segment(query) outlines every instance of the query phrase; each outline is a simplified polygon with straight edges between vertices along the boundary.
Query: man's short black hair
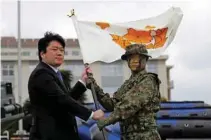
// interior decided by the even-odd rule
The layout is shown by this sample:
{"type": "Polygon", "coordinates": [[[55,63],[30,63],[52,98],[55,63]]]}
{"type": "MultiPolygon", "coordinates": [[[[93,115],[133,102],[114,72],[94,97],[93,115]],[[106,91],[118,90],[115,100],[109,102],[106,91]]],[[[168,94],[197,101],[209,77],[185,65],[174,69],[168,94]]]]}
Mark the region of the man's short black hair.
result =
{"type": "Polygon", "coordinates": [[[44,35],[44,37],[39,40],[38,43],[38,52],[39,60],[41,61],[42,59],[40,55],[40,52],[44,52],[45,54],[46,50],[47,47],[51,41],[58,41],[63,47],[64,49],[65,47],[65,41],[62,36],[61,36],[58,34],[50,32],[46,32],[44,35]]]}

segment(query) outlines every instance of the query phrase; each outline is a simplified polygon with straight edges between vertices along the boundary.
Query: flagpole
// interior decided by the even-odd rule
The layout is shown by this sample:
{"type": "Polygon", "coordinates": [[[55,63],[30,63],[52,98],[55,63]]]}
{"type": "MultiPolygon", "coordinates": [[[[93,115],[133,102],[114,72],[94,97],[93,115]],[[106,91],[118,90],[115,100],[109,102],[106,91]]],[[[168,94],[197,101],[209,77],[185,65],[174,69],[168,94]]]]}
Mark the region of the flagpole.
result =
{"type": "MultiPolygon", "coordinates": [[[[97,98],[95,90],[93,83],[90,83],[91,85],[92,96],[93,96],[95,107],[96,110],[100,109],[100,106],[98,101],[97,98]]],[[[93,74],[92,73],[88,73],[87,71],[87,76],[89,77],[93,77],[93,74]]],[[[84,64],[86,69],[87,68],[89,67],[89,64],[88,63],[84,64]]]]}
{"type": "MultiPolygon", "coordinates": [[[[21,56],[21,1],[19,0],[17,2],[17,15],[18,23],[17,21],[18,26],[17,24],[18,28],[17,32],[18,42],[18,101],[21,106],[22,104],[22,79],[21,81],[22,77],[22,73],[21,69],[22,65],[21,56]]],[[[23,123],[22,118],[19,122],[19,131],[23,131],[23,123]]]]}
{"type": "MultiPolygon", "coordinates": [[[[90,89],[92,93],[93,98],[95,106],[96,111],[97,110],[100,109],[100,106],[98,102],[96,94],[93,83],[89,83],[91,84],[91,89],[90,89]]],[[[67,16],[71,18],[73,16],[75,16],[74,8],[73,10],[72,8],[71,13],[70,12],[67,16]]],[[[106,140],[104,129],[102,131],[103,139],[106,140]]],[[[89,67],[89,64],[87,63],[83,65],[85,66],[85,68],[89,67]]],[[[87,73],[87,76],[92,76],[92,74],[91,73],[87,73]]],[[[74,22],[75,26],[77,26],[76,22],[75,24],[74,22]]],[[[77,34],[77,30],[76,28],[76,32],[77,34]]],[[[78,40],[79,44],[80,46],[80,43],[78,40]]]]}
{"type": "MultiPolygon", "coordinates": [[[[100,107],[99,103],[97,99],[96,91],[95,90],[94,85],[91,81],[90,85],[91,83],[91,90],[94,101],[95,107],[96,110],[100,109],[100,107]]],[[[105,133],[105,129],[102,129],[102,135],[104,140],[106,140],[105,133]]],[[[92,73],[88,73],[87,71],[87,76],[89,77],[93,77],[93,74],[92,73]]],[[[87,62],[85,65],[85,68],[88,68],[89,66],[89,65],[87,62]]]]}
{"type": "MultiPolygon", "coordinates": [[[[94,87],[94,86],[91,82],[91,89],[93,97],[96,110],[100,109],[100,108],[97,98],[96,93],[94,87]]],[[[71,13],[70,13],[66,16],[70,17],[75,16],[74,8],[73,10],[72,8],[71,13]]],[[[89,67],[89,64],[87,63],[83,65],[85,66],[85,68],[89,67]]],[[[86,74],[89,75],[89,73],[86,74]]],[[[75,25],[76,27],[76,24],[75,25]]],[[[77,32],[77,31],[76,30],[76,32],[77,32]]],[[[79,44],[80,44],[80,43],[79,42],[79,44]]]]}

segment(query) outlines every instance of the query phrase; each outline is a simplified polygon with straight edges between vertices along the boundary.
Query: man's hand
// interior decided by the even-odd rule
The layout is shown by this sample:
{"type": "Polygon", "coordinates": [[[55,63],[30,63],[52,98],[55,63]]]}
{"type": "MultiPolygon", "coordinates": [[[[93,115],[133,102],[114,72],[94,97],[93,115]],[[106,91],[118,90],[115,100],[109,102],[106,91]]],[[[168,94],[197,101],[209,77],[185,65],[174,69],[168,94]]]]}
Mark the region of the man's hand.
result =
{"type": "Polygon", "coordinates": [[[81,79],[88,89],[91,89],[91,84],[95,82],[95,78],[94,80],[93,75],[91,68],[88,66],[86,66],[82,74],[82,78],[81,79]]]}
{"type": "Polygon", "coordinates": [[[93,115],[92,119],[97,120],[103,119],[104,117],[104,113],[100,108],[99,110],[95,111],[93,115]]]}
{"type": "Polygon", "coordinates": [[[87,83],[87,80],[90,75],[92,75],[92,69],[91,71],[90,67],[87,66],[84,70],[82,74],[81,79],[84,83],[87,83]]]}

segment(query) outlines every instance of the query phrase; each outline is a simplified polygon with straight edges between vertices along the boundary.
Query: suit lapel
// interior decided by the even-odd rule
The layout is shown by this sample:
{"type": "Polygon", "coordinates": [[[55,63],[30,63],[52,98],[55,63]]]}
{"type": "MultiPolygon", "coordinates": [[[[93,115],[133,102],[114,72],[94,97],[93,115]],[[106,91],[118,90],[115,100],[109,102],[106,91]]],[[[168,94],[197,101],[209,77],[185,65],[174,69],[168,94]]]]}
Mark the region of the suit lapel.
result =
{"type": "Polygon", "coordinates": [[[56,72],[55,75],[57,79],[61,85],[63,89],[67,92],[68,92],[68,91],[64,83],[64,81],[60,81],[62,80],[57,76],[56,72]]]}
{"type": "Polygon", "coordinates": [[[56,82],[62,89],[65,93],[68,93],[68,91],[65,85],[64,86],[64,82],[60,80],[58,76],[54,70],[49,66],[43,62],[40,62],[43,67],[48,69],[51,74],[55,77],[56,81],[56,82]]]}

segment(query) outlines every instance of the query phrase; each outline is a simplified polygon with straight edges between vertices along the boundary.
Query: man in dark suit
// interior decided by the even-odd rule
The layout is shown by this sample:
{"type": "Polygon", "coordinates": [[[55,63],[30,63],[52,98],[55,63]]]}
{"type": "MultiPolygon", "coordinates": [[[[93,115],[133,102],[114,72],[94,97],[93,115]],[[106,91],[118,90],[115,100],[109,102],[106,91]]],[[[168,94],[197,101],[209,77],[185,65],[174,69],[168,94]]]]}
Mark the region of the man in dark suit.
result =
{"type": "Polygon", "coordinates": [[[100,110],[93,112],[78,103],[77,100],[86,90],[85,84],[87,76],[85,70],[82,75],[82,79],[78,81],[74,87],[69,91],[65,86],[61,74],[57,68],[63,63],[64,59],[65,41],[60,35],[47,32],[44,37],[39,40],[38,45],[38,53],[40,62],[31,74],[29,79],[28,86],[29,96],[32,107],[32,111],[33,119],[32,126],[30,132],[30,139],[33,140],[77,140],[79,139],[75,117],[76,116],[84,120],[92,119],[97,120],[101,119],[104,115],[104,111],[100,110]]]}

